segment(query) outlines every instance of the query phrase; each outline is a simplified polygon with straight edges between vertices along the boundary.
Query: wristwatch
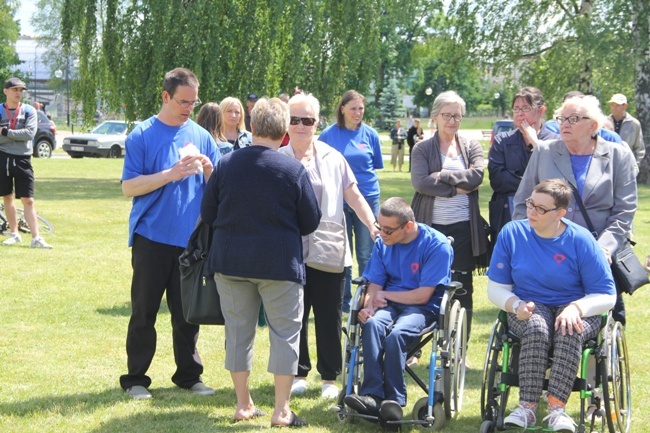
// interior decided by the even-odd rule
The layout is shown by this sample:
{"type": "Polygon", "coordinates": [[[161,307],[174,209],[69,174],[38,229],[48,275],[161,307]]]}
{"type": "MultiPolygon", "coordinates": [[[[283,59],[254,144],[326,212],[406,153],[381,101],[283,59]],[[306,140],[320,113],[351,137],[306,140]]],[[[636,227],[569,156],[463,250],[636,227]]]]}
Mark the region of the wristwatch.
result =
{"type": "Polygon", "coordinates": [[[517,310],[520,305],[523,302],[520,298],[513,303],[512,308],[514,314],[517,314],[517,310]]]}

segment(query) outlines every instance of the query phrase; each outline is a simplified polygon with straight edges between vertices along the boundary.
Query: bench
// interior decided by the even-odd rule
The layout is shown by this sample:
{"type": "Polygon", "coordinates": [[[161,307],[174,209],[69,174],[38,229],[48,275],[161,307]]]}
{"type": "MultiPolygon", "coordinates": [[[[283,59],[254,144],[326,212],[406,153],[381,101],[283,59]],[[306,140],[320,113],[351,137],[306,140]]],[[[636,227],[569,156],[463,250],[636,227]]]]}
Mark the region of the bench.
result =
{"type": "Polygon", "coordinates": [[[484,140],[488,140],[490,139],[492,134],[492,130],[481,130],[482,136],[484,140]]]}

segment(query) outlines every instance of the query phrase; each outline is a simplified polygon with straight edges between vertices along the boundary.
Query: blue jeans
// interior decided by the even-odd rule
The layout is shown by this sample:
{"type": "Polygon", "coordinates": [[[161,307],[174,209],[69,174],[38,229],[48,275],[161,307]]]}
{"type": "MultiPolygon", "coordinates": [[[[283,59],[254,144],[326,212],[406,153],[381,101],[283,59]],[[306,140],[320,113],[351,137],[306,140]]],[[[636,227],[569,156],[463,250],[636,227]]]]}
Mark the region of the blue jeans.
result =
{"type": "Polygon", "coordinates": [[[405,368],[406,358],[406,348],[414,341],[418,339],[421,331],[435,320],[435,314],[430,307],[425,306],[390,303],[387,307],[379,310],[364,324],[362,332],[362,341],[364,361],[364,378],[360,391],[360,395],[373,395],[384,400],[393,400],[402,406],[406,406],[406,386],[403,373],[405,368]]]}
{"type": "MultiPolygon", "coordinates": [[[[344,210],[348,239],[351,246],[353,255],[356,255],[359,272],[360,277],[363,273],[371,254],[374,243],[371,235],[368,229],[356,214],[353,209],[344,203],[344,210]]],[[[345,281],[342,308],[343,312],[349,312],[350,308],[350,303],[352,295],[351,291],[352,267],[345,267],[345,281]]],[[[369,199],[365,198],[375,217],[379,214],[380,202],[379,198],[369,199]]]]}

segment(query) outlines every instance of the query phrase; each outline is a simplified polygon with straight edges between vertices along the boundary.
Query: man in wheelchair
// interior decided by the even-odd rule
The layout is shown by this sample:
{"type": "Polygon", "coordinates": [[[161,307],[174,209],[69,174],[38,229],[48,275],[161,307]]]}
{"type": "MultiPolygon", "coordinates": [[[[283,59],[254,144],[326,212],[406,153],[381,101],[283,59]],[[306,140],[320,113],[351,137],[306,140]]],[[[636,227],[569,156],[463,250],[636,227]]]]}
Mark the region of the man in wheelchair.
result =
{"type": "Polygon", "coordinates": [[[371,256],[363,275],[369,282],[366,299],[358,314],[358,320],[363,324],[362,339],[364,376],[358,395],[352,394],[345,396],[344,403],[361,414],[380,417],[385,420],[399,420],[402,416],[402,407],[406,405],[406,386],[403,373],[409,344],[418,339],[421,331],[435,322],[445,286],[450,283],[453,252],[448,240],[444,235],[428,226],[416,223],[412,209],[402,198],[394,197],[385,201],[381,207],[378,219],[380,238],[375,242],[371,256]]]}
{"type": "Polygon", "coordinates": [[[519,363],[519,406],[504,419],[504,425],[526,428],[536,425],[536,408],[541,395],[548,363],[549,348],[553,347],[548,386],[548,416],[544,417],[550,431],[575,432],[575,422],[564,410],[577,375],[584,343],[598,334],[601,322],[601,314],[612,308],[616,300],[616,292],[610,268],[605,255],[592,235],[585,229],[564,218],[573,191],[560,179],[551,179],[538,184],[526,202],[528,219],[507,223],[500,233],[492,255],[488,273],[488,298],[497,306],[508,313],[507,321],[510,330],[520,338],[521,344],[519,363]]]}

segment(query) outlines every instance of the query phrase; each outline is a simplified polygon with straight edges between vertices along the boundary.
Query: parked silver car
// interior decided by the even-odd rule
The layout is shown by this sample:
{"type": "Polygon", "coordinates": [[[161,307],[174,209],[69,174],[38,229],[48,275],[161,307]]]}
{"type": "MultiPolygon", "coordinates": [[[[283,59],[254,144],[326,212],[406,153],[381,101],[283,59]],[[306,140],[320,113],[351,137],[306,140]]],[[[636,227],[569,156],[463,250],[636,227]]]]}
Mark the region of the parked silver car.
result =
{"type": "Polygon", "coordinates": [[[73,158],[81,158],[85,156],[116,158],[123,157],[125,153],[125,140],[129,131],[127,123],[123,121],[105,121],[87,134],[72,135],[64,139],[62,148],[73,158]]]}

